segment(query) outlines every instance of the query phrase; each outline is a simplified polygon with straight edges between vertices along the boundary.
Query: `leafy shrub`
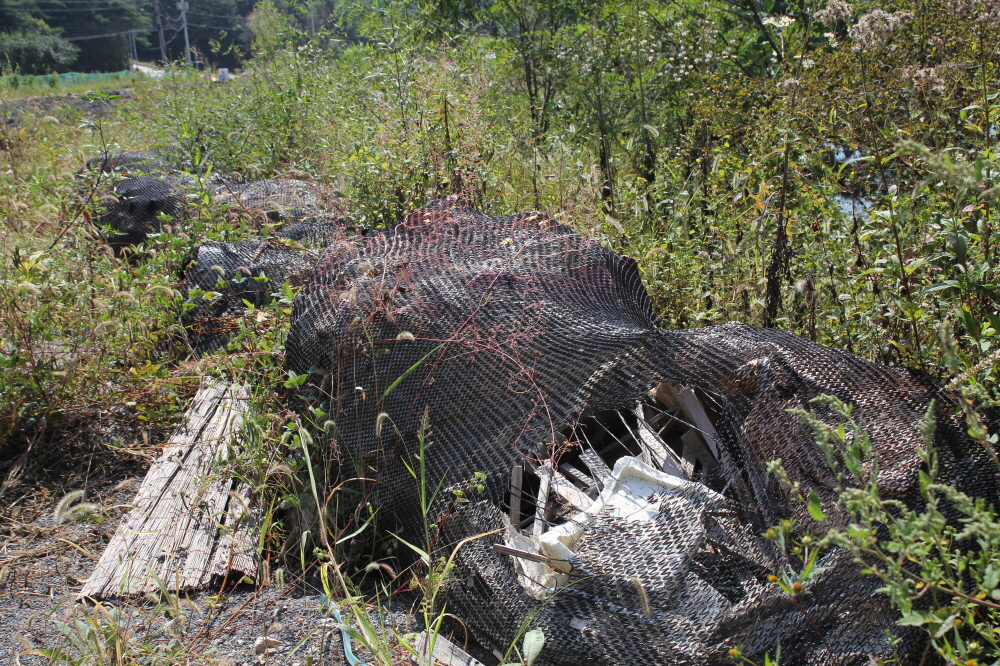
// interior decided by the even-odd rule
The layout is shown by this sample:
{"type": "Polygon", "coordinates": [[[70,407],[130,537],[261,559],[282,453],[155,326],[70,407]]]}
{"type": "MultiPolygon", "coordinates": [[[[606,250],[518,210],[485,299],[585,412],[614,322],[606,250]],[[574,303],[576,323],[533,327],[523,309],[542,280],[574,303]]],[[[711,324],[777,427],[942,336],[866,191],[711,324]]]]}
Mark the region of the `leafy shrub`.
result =
{"type": "Polygon", "coordinates": [[[75,62],[80,50],[77,46],[52,34],[19,31],[19,32],[0,32],[0,68],[27,75],[39,75],[65,71],[75,62]]]}
{"type": "MultiPolygon", "coordinates": [[[[803,561],[801,571],[790,570],[770,578],[792,597],[808,591],[810,578],[818,572],[813,566],[819,552],[832,546],[849,552],[863,573],[875,576],[884,584],[879,591],[887,595],[893,607],[900,611],[899,625],[921,627],[926,633],[930,649],[950,664],[993,664],[1000,655],[1000,519],[995,507],[936,480],[939,468],[933,441],[935,426],[935,406],[932,401],[919,428],[924,442],[917,452],[923,468],[919,473],[919,502],[915,509],[883,494],[879,488],[879,464],[868,435],[848,404],[826,394],[813,399],[840,417],[842,424],[833,427],[806,410],[792,410],[815,430],[815,440],[836,479],[837,507],[848,517],[844,528],[831,527],[820,537],[799,532],[789,520],[769,530],[767,536],[775,539],[791,561],[803,561]]],[[[814,491],[807,497],[797,482],[790,482],[778,459],[769,466],[786,489],[807,505],[812,518],[820,523],[828,522],[814,491]]],[[[977,413],[965,406],[969,432],[991,451],[998,437],[987,433],[977,413]]],[[[745,663],[737,647],[732,654],[745,663]]]]}

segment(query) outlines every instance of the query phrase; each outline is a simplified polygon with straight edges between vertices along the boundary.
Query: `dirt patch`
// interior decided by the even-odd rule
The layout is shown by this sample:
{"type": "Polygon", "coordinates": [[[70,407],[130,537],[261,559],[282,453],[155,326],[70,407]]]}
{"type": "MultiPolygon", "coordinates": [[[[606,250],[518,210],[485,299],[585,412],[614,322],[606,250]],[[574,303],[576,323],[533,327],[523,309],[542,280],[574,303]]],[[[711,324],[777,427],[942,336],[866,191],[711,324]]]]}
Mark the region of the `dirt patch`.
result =
{"type": "Polygon", "coordinates": [[[90,117],[102,117],[114,111],[117,102],[131,98],[133,92],[128,88],[124,89],[103,91],[104,95],[117,96],[114,100],[107,101],[88,97],[89,93],[39,96],[6,101],[0,105],[0,117],[5,125],[9,126],[17,124],[25,115],[56,115],[57,111],[67,110],[74,113],[80,113],[90,117]]]}
{"type": "MultiPolygon", "coordinates": [[[[76,597],[131,503],[143,477],[170,429],[152,429],[129,417],[107,412],[64,430],[57,447],[51,442],[37,447],[38,455],[26,461],[23,479],[8,490],[0,508],[0,663],[32,665],[50,663],[48,658],[25,653],[31,650],[51,650],[77,655],[84,642],[90,659],[83,663],[112,663],[113,641],[93,628],[116,626],[128,653],[137,658],[160,656],[170,663],[209,663],[229,666],[256,664],[295,665],[344,664],[344,655],[336,620],[329,616],[315,571],[307,571],[305,575],[271,574],[270,585],[256,587],[237,581],[225,581],[225,590],[211,589],[177,598],[175,602],[148,598],[103,602],[100,609],[76,597]],[[77,489],[86,489],[86,502],[97,505],[93,512],[76,518],[57,519],[56,512],[67,493],[77,489]],[[262,636],[277,642],[262,655],[257,650],[262,636]],[[102,649],[110,650],[107,662],[99,656],[102,649]]],[[[381,622],[401,633],[411,629],[412,619],[399,602],[382,615],[381,622]]],[[[406,663],[405,650],[396,646],[397,663],[406,663]]],[[[370,655],[355,645],[355,652],[363,660],[370,655]]],[[[373,611],[372,620],[379,623],[378,613],[373,611]]]]}

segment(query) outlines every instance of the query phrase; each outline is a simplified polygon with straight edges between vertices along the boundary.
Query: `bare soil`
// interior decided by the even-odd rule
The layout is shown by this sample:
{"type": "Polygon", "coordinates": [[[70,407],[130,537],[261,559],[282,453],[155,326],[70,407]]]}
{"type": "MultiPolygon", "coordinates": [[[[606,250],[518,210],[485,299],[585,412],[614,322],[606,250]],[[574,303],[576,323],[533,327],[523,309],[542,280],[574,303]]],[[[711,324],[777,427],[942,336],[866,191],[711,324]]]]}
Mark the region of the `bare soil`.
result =
{"type": "MultiPolygon", "coordinates": [[[[152,431],[131,416],[99,412],[57,432],[58,441],[37,441],[0,452],[0,479],[13,475],[19,480],[9,485],[0,500],[0,664],[47,664],[50,659],[25,653],[29,650],[61,650],[76,654],[57,623],[73,623],[94,615],[94,604],[77,599],[77,594],[116,529],[168,430],[152,431]],[[86,501],[100,505],[95,518],[57,522],[54,513],[59,502],[70,490],[85,489],[86,501]]],[[[149,647],[176,648],[185,654],[176,663],[234,665],[269,664],[293,666],[346,663],[336,622],[321,612],[321,590],[315,575],[286,575],[283,587],[269,586],[254,586],[226,580],[224,587],[183,595],[179,617],[167,612],[152,613],[158,607],[149,598],[103,601],[105,610],[116,608],[120,616],[118,623],[148,653],[149,647]],[[254,644],[264,635],[280,642],[267,654],[258,654],[254,644]]],[[[401,633],[409,628],[411,617],[397,608],[387,619],[401,633]]],[[[402,648],[397,648],[399,663],[406,663],[402,648]]],[[[359,658],[369,656],[355,646],[359,658]]]]}

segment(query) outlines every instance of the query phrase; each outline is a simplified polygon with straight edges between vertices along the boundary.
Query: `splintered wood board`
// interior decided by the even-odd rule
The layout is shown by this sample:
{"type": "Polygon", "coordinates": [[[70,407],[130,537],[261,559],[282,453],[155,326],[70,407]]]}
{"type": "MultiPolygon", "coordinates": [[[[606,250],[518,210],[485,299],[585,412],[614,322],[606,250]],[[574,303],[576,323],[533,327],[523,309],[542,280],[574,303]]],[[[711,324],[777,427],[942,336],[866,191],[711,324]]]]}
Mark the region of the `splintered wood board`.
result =
{"type": "Polygon", "coordinates": [[[436,666],[483,666],[480,662],[469,655],[462,649],[457,646],[440,634],[434,640],[433,661],[428,653],[428,642],[427,632],[423,632],[417,637],[415,646],[422,656],[421,660],[411,655],[411,663],[418,666],[425,666],[432,662],[436,666]]]}
{"type": "Polygon", "coordinates": [[[185,422],[177,428],[146,476],[133,503],[135,507],[124,519],[80,593],[80,597],[103,598],[142,594],[160,589],[152,573],[169,589],[178,591],[205,588],[215,577],[244,575],[256,576],[259,560],[256,545],[260,527],[260,514],[252,505],[251,488],[218,475],[212,467],[216,460],[227,458],[235,436],[240,434],[251,401],[246,387],[228,385],[208,379],[203,384],[185,415],[185,422]]]}

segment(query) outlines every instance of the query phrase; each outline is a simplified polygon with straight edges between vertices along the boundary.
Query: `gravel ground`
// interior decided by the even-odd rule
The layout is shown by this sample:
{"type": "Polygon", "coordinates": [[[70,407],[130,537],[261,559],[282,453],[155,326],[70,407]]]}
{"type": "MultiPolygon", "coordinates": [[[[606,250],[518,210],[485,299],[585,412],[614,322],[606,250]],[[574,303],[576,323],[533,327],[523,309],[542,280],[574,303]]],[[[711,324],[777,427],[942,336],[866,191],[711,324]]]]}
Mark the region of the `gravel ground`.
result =
{"type": "MultiPolygon", "coordinates": [[[[285,575],[284,587],[268,586],[228,585],[224,595],[213,589],[181,596],[178,613],[165,612],[165,606],[144,598],[103,603],[100,609],[77,601],[76,595],[126,512],[163,434],[142,432],[141,425],[113,416],[86,425],[74,442],[46,449],[46,455],[39,455],[21,481],[0,498],[0,664],[46,664],[49,659],[24,653],[29,650],[60,649],[75,653],[59,625],[84,627],[71,632],[77,639],[86,634],[87,618],[107,618],[113,614],[135,657],[143,663],[152,663],[153,650],[178,657],[157,663],[240,665],[265,664],[296,666],[346,663],[336,621],[320,612],[321,592],[317,577],[285,575]],[[86,501],[100,505],[95,518],[57,523],[53,515],[57,505],[69,491],[86,487],[86,501]],[[99,443],[113,441],[133,455],[105,451],[99,443]],[[255,647],[264,636],[277,642],[262,654],[255,647]]],[[[411,617],[396,605],[385,621],[402,634],[412,627],[411,617]]],[[[97,658],[98,648],[91,648],[92,664],[115,663],[113,656],[97,658]]],[[[395,664],[408,663],[403,648],[394,646],[395,664]]],[[[91,632],[96,645],[109,643],[91,632]]],[[[355,646],[358,658],[370,656],[355,646]]]]}

